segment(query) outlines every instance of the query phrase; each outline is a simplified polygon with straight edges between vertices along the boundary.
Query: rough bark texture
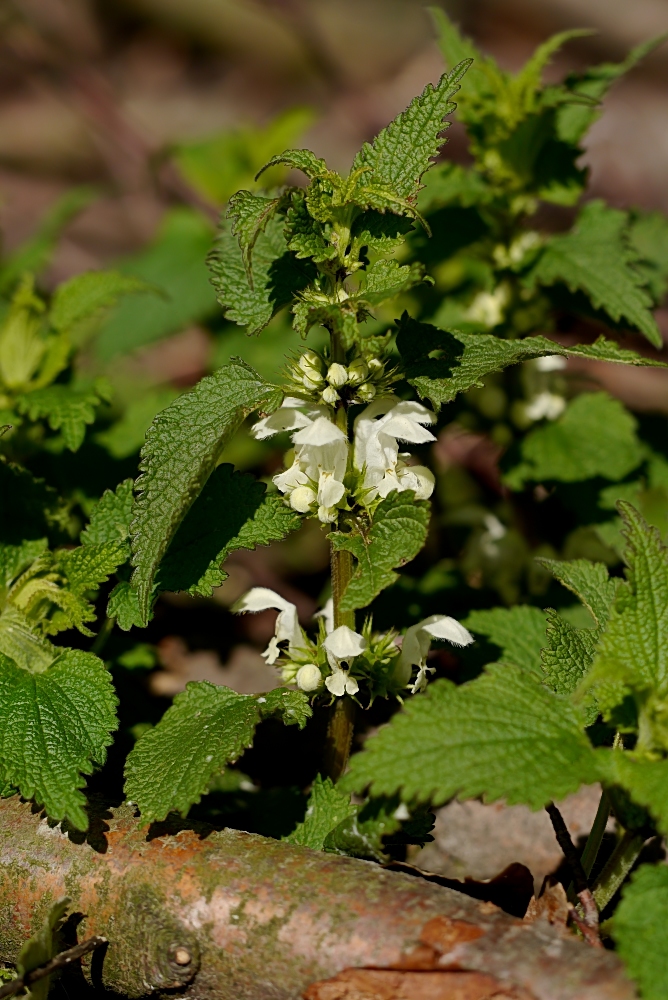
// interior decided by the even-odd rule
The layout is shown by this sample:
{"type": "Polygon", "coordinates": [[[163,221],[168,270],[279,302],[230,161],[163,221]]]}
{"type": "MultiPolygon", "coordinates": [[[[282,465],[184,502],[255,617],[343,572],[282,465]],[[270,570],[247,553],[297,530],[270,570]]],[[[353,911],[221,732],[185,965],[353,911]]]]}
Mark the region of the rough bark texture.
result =
{"type": "Polygon", "coordinates": [[[635,994],[614,954],[594,950],[542,921],[527,925],[486,902],[361,861],[324,854],[232,830],[203,836],[189,831],[149,838],[128,809],[120,810],[82,844],[39,816],[30,805],[15,798],[0,802],[0,960],[13,961],[25,937],[36,930],[54,901],[69,895],[73,910],[84,915],[77,929],[79,938],[102,935],[110,939],[106,955],[96,951],[84,972],[93,984],[138,998],[156,990],[182,988],[188,997],[206,1000],[288,1000],[306,994],[309,998],[422,996],[443,1000],[487,995],[532,1000],[631,1000],[635,994]],[[393,970],[398,975],[372,976],[365,995],[339,975],[350,969],[393,970]],[[338,976],[336,985],[321,982],[338,976]]]}

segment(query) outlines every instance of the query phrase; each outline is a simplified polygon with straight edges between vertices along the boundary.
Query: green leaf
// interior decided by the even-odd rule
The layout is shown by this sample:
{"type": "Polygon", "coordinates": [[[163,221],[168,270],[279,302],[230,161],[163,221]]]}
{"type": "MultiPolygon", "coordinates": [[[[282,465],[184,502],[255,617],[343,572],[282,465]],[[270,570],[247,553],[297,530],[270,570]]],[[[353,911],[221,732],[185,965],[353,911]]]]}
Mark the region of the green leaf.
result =
{"type": "Polygon", "coordinates": [[[382,213],[372,210],[368,210],[359,215],[353,224],[351,235],[356,248],[366,247],[371,250],[383,254],[390,253],[403,243],[407,235],[413,228],[413,223],[411,219],[392,214],[382,213]]]}
{"type": "Polygon", "coordinates": [[[81,534],[81,545],[101,544],[108,542],[124,543],[128,539],[133,499],[133,483],[132,479],[126,479],[118,485],[114,491],[106,490],[91,512],[89,523],[81,534]]]}
{"type": "Polygon", "coordinates": [[[626,580],[618,583],[615,602],[605,632],[600,640],[592,669],[586,683],[598,694],[602,685],[609,689],[608,704],[619,703],[625,691],[646,692],[665,697],[668,686],[668,553],[656,529],[650,526],[630,503],[620,500],[618,507],[624,523],[626,580]]]}
{"type": "Polygon", "coordinates": [[[60,551],[57,555],[59,565],[66,576],[69,588],[75,595],[82,595],[88,591],[93,590],[106,581],[127,558],[129,552],[127,544],[121,541],[109,541],[98,543],[88,543],[74,549],[60,551]]]}
{"type": "Polygon", "coordinates": [[[15,545],[0,542],[0,588],[7,587],[42,554],[49,546],[46,538],[27,540],[15,545]]]}
{"type": "Polygon", "coordinates": [[[394,260],[378,259],[363,273],[363,277],[359,292],[359,297],[371,305],[377,305],[386,300],[408,290],[424,280],[424,266],[416,262],[410,265],[400,265],[394,260]]]}
{"type": "Polygon", "coordinates": [[[265,170],[277,165],[284,165],[301,171],[310,179],[329,179],[333,172],[329,170],[325,161],[319,158],[311,151],[307,149],[289,149],[272,157],[259,171],[256,175],[256,181],[265,170]]]}
{"type": "Polygon", "coordinates": [[[284,232],[285,220],[280,216],[275,216],[268,221],[264,231],[258,237],[254,247],[252,262],[252,285],[248,278],[240,247],[230,228],[229,222],[222,220],[214,248],[207,258],[212,284],[227,319],[247,328],[248,335],[260,333],[275,314],[284,306],[291,302],[297,292],[308,284],[314,274],[309,262],[300,263],[288,249],[284,232]]]}
{"type": "Polygon", "coordinates": [[[543,566],[565,587],[577,596],[590,613],[599,629],[605,628],[616,592],[617,580],[610,578],[607,567],[602,563],[591,562],[585,559],[566,561],[538,558],[537,561],[543,566]]]}
{"type": "Polygon", "coordinates": [[[663,864],[648,865],[644,863],[631,877],[630,883],[623,888],[621,901],[614,915],[612,934],[619,954],[626,966],[628,974],[636,981],[644,1000],[664,1000],[668,993],[668,952],[665,946],[666,927],[668,923],[668,868],[663,864]]]}
{"type": "Polygon", "coordinates": [[[635,755],[631,752],[618,750],[606,751],[606,758],[601,758],[605,768],[602,774],[609,784],[620,785],[627,790],[634,802],[648,809],[656,822],[658,828],[664,835],[668,835],[668,759],[650,759],[635,755]]]}
{"type": "MultiPolygon", "coordinates": [[[[419,197],[419,207],[422,212],[430,212],[449,205],[458,205],[465,208],[476,207],[491,201],[493,194],[493,190],[476,170],[447,161],[438,164],[425,175],[425,183],[419,197]]],[[[468,72],[473,75],[474,67],[468,72]]]]}
{"type": "Polygon", "coordinates": [[[542,337],[532,337],[525,340],[505,340],[489,334],[473,334],[442,330],[430,324],[418,322],[405,312],[397,322],[397,348],[403,360],[407,379],[423,399],[428,398],[437,411],[442,404],[452,401],[458,394],[474,386],[481,386],[483,378],[490,373],[531,358],[562,353],[560,346],[542,337]],[[430,357],[431,352],[440,351],[440,357],[430,357]]]}
{"type": "Polygon", "coordinates": [[[349,534],[334,532],[328,536],[334,551],[350,551],[357,561],[354,574],[343,595],[340,607],[345,611],[365,607],[384,589],[392,584],[397,578],[396,568],[404,565],[417,555],[425,543],[430,513],[430,504],[425,501],[416,501],[412,491],[392,491],[375,509],[371,524],[349,534]]]}
{"type": "Polygon", "coordinates": [[[488,99],[495,95],[490,83],[491,69],[496,67],[492,60],[484,56],[468,38],[464,37],[442,9],[438,7],[430,7],[429,10],[434,20],[439,35],[438,40],[446,66],[455,67],[464,60],[471,60],[472,64],[467,76],[465,85],[459,101],[461,119],[466,122],[470,121],[469,105],[481,103],[484,108],[488,99]]]}
{"type": "Polygon", "coordinates": [[[161,820],[171,811],[177,811],[184,815],[206,792],[213,778],[242,754],[252,743],[255,729],[261,718],[273,713],[281,715],[287,723],[303,726],[308,713],[307,698],[300,692],[273,691],[259,697],[238,694],[225,687],[218,687],[205,681],[189,683],[183,693],[179,694],[158,725],[141,737],[128,757],[126,765],[126,796],[140,807],[143,823],[161,820]]]}
{"type": "Polygon", "coordinates": [[[541,609],[530,606],[518,606],[508,609],[499,607],[489,610],[473,611],[462,623],[471,631],[485,635],[501,650],[500,662],[540,675],[541,651],[546,644],[546,615],[541,609]]]}
{"type": "Polygon", "coordinates": [[[633,351],[619,347],[615,342],[608,340],[601,334],[593,344],[574,345],[567,348],[563,352],[566,356],[581,357],[607,362],[627,364],[635,366],[666,367],[666,363],[640,355],[633,351]]]}
{"type": "Polygon", "coordinates": [[[258,238],[276,212],[282,200],[282,196],[274,197],[268,197],[254,194],[246,190],[240,190],[230,198],[226,217],[232,220],[231,233],[238,238],[240,248],[248,283],[253,289],[253,276],[251,264],[252,252],[258,238]]]}
{"type": "Polygon", "coordinates": [[[61,432],[67,448],[76,452],[84,440],[86,425],[95,422],[95,409],[107,396],[106,389],[99,385],[87,390],[77,390],[62,384],[55,384],[19,397],[16,404],[19,412],[28,416],[31,421],[46,417],[52,430],[61,432]]]}
{"type": "MultiPolygon", "coordinates": [[[[394,799],[374,799],[361,806],[357,806],[354,814],[341,821],[325,838],[323,849],[328,852],[348,856],[372,859],[381,863],[388,861],[389,857],[384,849],[383,838],[398,833],[403,824],[395,816],[399,800],[394,799]]],[[[417,842],[410,829],[411,825],[417,834],[424,837],[421,846],[426,842],[433,839],[427,831],[433,827],[433,816],[427,830],[427,814],[425,810],[421,810],[416,823],[409,823],[409,828],[396,839],[401,843],[410,843],[417,842]]]]}
{"type": "Polygon", "coordinates": [[[528,481],[540,482],[547,481],[578,482],[597,476],[612,480],[621,480],[642,462],[642,452],[636,434],[636,421],[622,403],[604,393],[582,393],[572,401],[558,420],[537,427],[526,435],[521,444],[521,462],[505,474],[503,482],[513,490],[521,489],[528,481]]]}
{"type": "Polygon", "coordinates": [[[577,713],[570,703],[546,690],[533,675],[512,666],[497,664],[489,666],[481,677],[458,687],[446,679],[433,682],[424,694],[410,700],[398,715],[365,743],[364,750],[352,758],[349,772],[339,784],[347,791],[360,791],[370,785],[373,795],[401,793],[403,799],[441,804],[455,795],[461,799],[483,796],[484,802],[504,798],[509,805],[521,803],[537,810],[553,799],[560,799],[577,790],[580,784],[598,780],[596,755],[581,727],[577,713]]]}
{"type": "Polygon", "coordinates": [[[3,781],[12,784],[25,798],[34,799],[56,820],[68,819],[77,829],[86,830],[88,826],[84,796],[80,790],[84,784],[84,775],[91,773],[94,765],[103,765],[112,733],[117,727],[115,710],[117,702],[109,674],[101,661],[94,655],[77,650],[64,650],[45,672],[34,674],[22,669],[6,656],[0,654],[0,772],[3,781]]]}
{"type": "Polygon", "coordinates": [[[139,596],[137,590],[133,588],[128,581],[120,581],[110,594],[106,611],[108,617],[116,620],[117,625],[124,631],[128,631],[133,627],[143,628],[146,623],[139,606],[139,596]]]}
{"type": "Polygon", "coordinates": [[[337,248],[331,245],[326,237],[323,224],[311,216],[306,206],[305,198],[302,193],[296,192],[293,196],[286,218],[285,234],[288,248],[293,251],[298,259],[312,259],[316,264],[332,259],[337,253],[337,248]]]}
{"type": "Polygon", "coordinates": [[[179,526],[214,469],[223,446],[250,413],[261,408],[274,409],[281,400],[280,390],[263,381],[250,367],[238,359],[204,379],[191,391],[179,397],[156,418],[147,433],[140,464],[141,474],[136,485],[139,495],[134,507],[134,518],[131,526],[134,572],[133,583],[139,594],[140,609],[145,618],[148,614],[155,573],[179,526]]]}
{"type": "MultiPolygon", "coordinates": [[[[565,82],[565,87],[575,95],[584,95],[598,102],[603,98],[615,80],[624,75],[664,40],[666,36],[659,36],[635,46],[621,63],[606,63],[587,68],[583,73],[570,73],[565,82]]],[[[557,110],[557,130],[559,138],[564,142],[575,145],[581,140],[586,132],[600,115],[600,106],[572,102],[562,104],[557,110]]]]}
{"type": "Polygon", "coordinates": [[[77,275],[57,287],[53,298],[49,315],[49,320],[52,327],[60,332],[68,333],[79,324],[94,317],[104,309],[114,305],[119,299],[126,295],[140,293],[157,293],[156,287],[137,277],[123,274],[117,271],[92,271],[77,275]]]}
{"type": "Polygon", "coordinates": [[[602,309],[616,322],[623,321],[642,332],[655,347],[661,347],[662,339],[650,310],[653,301],[643,288],[642,274],[633,267],[639,256],[632,248],[628,238],[628,216],[623,212],[609,208],[599,199],[584,206],[572,231],[566,234],[555,236],[548,242],[529,275],[529,283],[547,286],[562,282],[572,291],[582,291],[587,295],[595,309],[602,309]]]}
{"type": "Polygon", "coordinates": [[[156,589],[172,591],[184,590],[192,595],[211,596],[213,588],[220,586],[228,575],[221,567],[231,551],[242,548],[251,549],[283,538],[301,525],[301,517],[285,504],[283,497],[277,494],[266,495],[266,487],[251,475],[235,472],[231,465],[225,463],[215,469],[179,527],[159,567],[156,578],[156,589]]]}
{"type": "Polygon", "coordinates": [[[169,210],[164,217],[154,241],[138,254],[121,262],[117,268],[125,274],[136,277],[164,292],[163,296],[141,294],[125,296],[102,326],[96,338],[95,349],[101,361],[109,361],[116,355],[129,352],[203,320],[217,311],[215,295],[210,283],[205,261],[213,236],[212,227],[197,210],[180,207],[169,210]]]}
{"type": "Polygon", "coordinates": [[[444,143],[443,133],[447,126],[443,119],[457,107],[451,100],[460,88],[459,82],[470,65],[471,60],[465,59],[450,72],[443,74],[437,85],[428,84],[421,95],[412,100],[407,109],[382,130],[371,144],[365,143],[353,162],[353,171],[366,167],[370,171],[363,176],[363,185],[387,189],[403,199],[413,202],[417,195],[421,179],[444,143]]]}
{"type": "Polygon", "coordinates": [[[640,259],[636,266],[642,275],[655,304],[659,305],[663,299],[668,288],[668,220],[660,211],[634,214],[628,234],[630,242],[640,259]]]}
{"type": "Polygon", "coordinates": [[[282,839],[287,842],[322,851],[327,838],[341,823],[357,814],[359,807],[351,803],[349,794],[342,793],[333,783],[330,778],[323,778],[318,774],[313,783],[307,806],[305,818],[290,834],[282,839]]]}
{"type": "MultiPolygon", "coordinates": [[[[548,687],[557,694],[570,695],[576,690],[582,679],[588,672],[594,656],[600,632],[595,629],[575,628],[552,609],[547,610],[547,646],[541,651],[544,679],[548,687]]],[[[595,719],[597,712],[593,709],[587,713],[587,721],[590,725],[595,719]]]]}
{"type": "MultiPolygon", "coordinates": [[[[49,911],[46,920],[38,932],[23,945],[19,953],[16,964],[18,976],[22,977],[48,963],[59,951],[61,929],[70,903],[70,898],[64,898],[53,905],[49,911]]],[[[28,994],[31,1000],[46,1000],[52,980],[51,976],[45,976],[31,984],[28,994]]]]}
{"type": "Polygon", "coordinates": [[[61,648],[54,646],[29,619],[15,605],[8,603],[0,616],[0,652],[14,661],[16,665],[32,673],[43,673],[61,653],[61,648]]]}

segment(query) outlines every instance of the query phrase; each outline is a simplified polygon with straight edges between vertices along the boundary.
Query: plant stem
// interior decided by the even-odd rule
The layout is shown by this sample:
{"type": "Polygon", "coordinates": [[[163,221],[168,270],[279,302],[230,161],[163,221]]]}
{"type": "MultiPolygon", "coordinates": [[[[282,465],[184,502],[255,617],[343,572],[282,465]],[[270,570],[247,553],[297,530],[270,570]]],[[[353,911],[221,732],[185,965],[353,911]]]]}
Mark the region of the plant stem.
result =
{"type": "Polygon", "coordinates": [[[92,644],[90,650],[93,653],[99,657],[113,629],[115,622],[115,618],[106,617],[106,618],[92,644]]]}
{"type": "Polygon", "coordinates": [[[626,830],[596,881],[593,891],[594,898],[600,912],[608,904],[629,873],[644,846],[646,838],[643,834],[626,830]]]}
{"type": "Polygon", "coordinates": [[[598,932],[599,918],[599,912],[580,858],[561,813],[552,801],[545,807],[550,817],[556,837],[572,872],[575,892],[582,906],[585,924],[590,932],[585,935],[586,941],[596,947],[601,947],[600,937],[598,932]]]}
{"type": "MultiPolygon", "coordinates": [[[[330,710],[326,738],[324,756],[324,771],[335,782],[346,768],[352,743],[356,705],[350,696],[344,695],[336,699],[330,710]]],[[[355,630],[355,611],[341,611],[341,601],[352,575],[352,553],[345,551],[338,551],[330,548],[330,557],[334,628],[344,625],[355,630]]],[[[332,328],[330,335],[332,361],[345,362],[345,350],[337,333],[332,328]]],[[[344,402],[340,400],[336,412],[336,425],[348,436],[347,408],[344,402]]]]}

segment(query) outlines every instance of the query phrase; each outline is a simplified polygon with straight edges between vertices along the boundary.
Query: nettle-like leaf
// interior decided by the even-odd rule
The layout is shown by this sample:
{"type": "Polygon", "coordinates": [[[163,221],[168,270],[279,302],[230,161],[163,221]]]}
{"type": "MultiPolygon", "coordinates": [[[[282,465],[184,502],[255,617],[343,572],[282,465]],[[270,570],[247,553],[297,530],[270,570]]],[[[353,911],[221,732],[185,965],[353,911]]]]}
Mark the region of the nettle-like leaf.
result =
{"type": "Polygon", "coordinates": [[[605,628],[615,596],[617,580],[610,578],[607,567],[603,564],[583,559],[567,561],[540,558],[536,560],[543,566],[565,587],[577,596],[590,613],[598,629],[605,628]]]}
{"type": "Polygon", "coordinates": [[[608,750],[605,757],[601,751],[601,762],[602,774],[608,784],[619,785],[626,789],[635,803],[648,809],[656,823],[657,828],[663,835],[668,835],[668,759],[651,759],[628,751],[608,750]]]}
{"type": "Polygon", "coordinates": [[[499,607],[488,610],[473,611],[462,624],[472,632],[487,636],[492,643],[501,649],[500,662],[540,675],[541,651],[546,644],[546,615],[541,609],[530,606],[517,606],[509,609],[499,607]]]}
{"type": "Polygon", "coordinates": [[[126,796],[139,806],[144,824],[164,819],[171,810],[184,814],[205,794],[213,777],[235,761],[252,743],[256,727],[262,718],[274,714],[279,715],[285,724],[298,724],[301,729],[311,713],[306,695],[301,692],[274,691],[261,696],[240,695],[228,688],[215,686],[205,681],[189,683],[183,693],[179,694],[158,725],[141,737],[128,757],[126,765],[126,796]]]}
{"type": "Polygon", "coordinates": [[[93,271],[78,275],[59,285],[55,290],[49,314],[49,321],[52,327],[60,332],[69,333],[80,324],[95,317],[103,310],[112,306],[126,295],[140,293],[159,294],[156,287],[137,277],[114,271],[93,271]]]}
{"type": "Polygon", "coordinates": [[[91,512],[89,523],[81,534],[81,545],[99,544],[110,542],[124,543],[128,539],[133,501],[133,483],[132,479],[126,479],[118,485],[114,491],[106,490],[91,512]]]}
{"type": "Polygon", "coordinates": [[[96,656],[77,650],[64,650],[47,670],[36,674],[23,669],[6,656],[0,654],[0,773],[3,782],[16,787],[25,798],[34,798],[54,820],[68,819],[77,829],[86,830],[88,826],[84,796],[81,791],[85,775],[104,762],[112,732],[117,728],[116,711],[117,701],[108,671],[96,656]]]}
{"type": "Polygon", "coordinates": [[[255,177],[256,181],[267,170],[278,165],[282,165],[302,171],[310,180],[318,179],[327,180],[331,178],[333,174],[324,160],[319,158],[311,151],[307,149],[290,149],[272,157],[260,170],[255,177]]]}
{"type": "Polygon", "coordinates": [[[316,850],[323,850],[327,838],[341,823],[357,814],[359,807],[351,803],[350,795],[340,791],[329,778],[323,778],[318,774],[313,783],[304,820],[287,836],[283,838],[287,842],[307,847],[316,850]]]}
{"type": "Polygon", "coordinates": [[[356,560],[355,571],[343,595],[340,606],[343,611],[366,607],[382,591],[397,579],[396,568],[406,564],[418,554],[426,540],[431,505],[425,501],[416,501],[412,491],[393,491],[376,507],[370,524],[362,526],[350,533],[334,532],[329,535],[333,551],[350,551],[356,560]]]}
{"type": "MultiPolygon", "coordinates": [[[[24,977],[28,973],[44,966],[54,958],[60,949],[61,931],[70,902],[69,898],[65,898],[53,904],[48,913],[46,919],[39,930],[23,944],[16,961],[17,972],[19,977],[24,977]]],[[[31,1000],[47,1000],[52,980],[52,976],[45,976],[31,983],[29,993],[31,1000]]]]}
{"type": "Polygon", "coordinates": [[[585,683],[601,698],[608,709],[620,703],[627,691],[653,693],[664,698],[668,687],[668,553],[656,529],[650,526],[629,502],[619,501],[618,508],[624,522],[626,580],[618,583],[615,601],[606,629],[599,643],[594,663],[585,683]]]}
{"type": "Polygon", "coordinates": [[[628,972],[638,985],[644,1000],[663,1000],[668,994],[668,955],[665,945],[665,933],[668,920],[668,867],[662,864],[649,865],[644,863],[632,876],[629,883],[623,888],[621,901],[614,914],[612,933],[617,949],[626,966],[628,972]]]}
{"type": "Polygon", "coordinates": [[[421,179],[444,143],[443,133],[449,123],[444,122],[445,116],[453,112],[456,106],[450,99],[460,90],[459,83],[471,64],[471,59],[465,59],[448,73],[443,74],[437,85],[428,84],[421,95],[412,100],[408,108],[381,131],[371,144],[365,143],[353,162],[352,171],[368,168],[361,181],[365,186],[385,189],[402,198],[413,202],[417,196],[421,179]]]}
{"type": "Polygon", "coordinates": [[[271,197],[254,194],[249,191],[241,190],[231,197],[226,215],[232,222],[231,229],[232,235],[237,236],[249,286],[253,289],[253,274],[251,265],[252,251],[259,236],[265,229],[281,203],[283,196],[271,197]]]}
{"type": "Polygon", "coordinates": [[[248,334],[258,334],[281,308],[291,302],[298,291],[306,287],[316,274],[310,262],[299,261],[288,249],[284,232],[285,220],[281,215],[269,219],[263,232],[259,233],[254,244],[251,267],[252,283],[248,277],[241,249],[237,237],[232,234],[230,221],[222,220],[214,248],[207,258],[212,284],[227,319],[247,328],[248,334]]]}
{"type": "Polygon", "coordinates": [[[494,664],[479,678],[458,687],[448,680],[439,680],[430,685],[425,694],[410,700],[391,722],[365,743],[364,750],[352,758],[349,772],[340,783],[344,790],[360,792],[369,785],[373,795],[400,793],[404,800],[440,804],[455,796],[461,799],[483,796],[484,802],[504,798],[508,804],[522,803],[537,810],[553,799],[560,799],[577,790],[580,784],[598,781],[597,757],[582,729],[577,712],[569,702],[545,689],[532,674],[513,666],[494,664]]]}
{"type": "Polygon", "coordinates": [[[504,474],[504,484],[515,490],[521,489],[525,483],[549,481],[578,482],[597,476],[610,480],[621,480],[642,462],[642,450],[636,435],[636,421],[622,403],[603,392],[581,394],[570,403],[560,418],[537,427],[526,435],[520,446],[521,462],[504,474]]]}
{"type": "Polygon", "coordinates": [[[665,367],[663,363],[645,359],[631,351],[626,351],[602,336],[593,344],[566,348],[542,336],[535,336],[520,340],[505,340],[490,334],[468,333],[457,330],[446,331],[431,324],[416,321],[405,312],[397,322],[397,348],[402,358],[407,379],[421,397],[429,400],[436,410],[470,388],[482,386],[484,377],[514,364],[540,357],[552,355],[584,357],[620,363],[665,367]]]}
{"type": "Polygon", "coordinates": [[[133,584],[139,595],[139,605],[144,617],[148,615],[155,573],[179,526],[213,471],[223,446],[250,413],[259,409],[272,410],[281,402],[281,390],[263,381],[244,361],[236,360],[204,379],[191,391],[179,397],[156,417],[148,431],[141,455],[141,474],[136,485],[138,493],[131,528],[134,571],[133,584]]]}
{"type": "Polygon", "coordinates": [[[377,305],[390,298],[406,291],[425,280],[424,268],[421,264],[399,265],[397,261],[378,259],[363,273],[363,277],[359,291],[359,297],[370,305],[377,305]]]}
{"type": "Polygon", "coordinates": [[[396,215],[369,210],[358,215],[351,230],[351,240],[357,253],[364,247],[381,254],[391,253],[404,242],[407,235],[413,228],[413,223],[411,219],[396,215]]]}
{"type": "Polygon", "coordinates": [[[220,586],[227,576],[221,566],[231,551],[242,548],[251,549],[283,538],[301,525],[301,517],[285,503],[283,497],[277,494],[266,495],[266,487],[252,476],[234,471],[231,465],[225,464],[216,468],[178,529],[157,571],[156,589],[172,591],[184,590],[192,595],[211,596],[214,587],[220,586]]]}
{"type": "Polygon", "coordinates": [[[655,347],[661,347],[662,341],[656,322],[651,314],[652,300],[643,287],[644,281],[641,271],[634,269],[640,255],[632,248],[628,235],[628,217],[626,213],[608,207],[601,201],[593,201],[584,206],[572,231],[566,234],[554,236],[546,245],[528,277],[530,284],[547,286],[562,282],[573,292],[582,291],[590,300],[594,308],[605,312],[614,322],[624,322],[643,333],[655,347]]]}
{"type": "Polygon", "coordinates": [[[146,622],[139,605],[139,596],[137,590],[127,581],[120,581],[112,591],[109,597],[106,612],[108,617],[115,620],[117,625],[124,631],[128,631],[133,627],[144,627],[146,622]]]}
{"type": "Polygon", "coordinates": [[[292,197],[290,206],[287,212],[285,230],[288,248],[293,251],[298,259],[310,259],[315,263],[322,263],[333,258],[337,252],[336,247],[332,246],[326,236],[324,224],[312,217],[307,208],[304,194],[295,191],[292,197]]]}
{"type": "Polygon", "coordinates": [[[33,673],[42,673],[50,666],[62,650],[51,643],[15,604],[8,603],[0,616],[0,652],[11,659],[19,667],[33,673]]]}
{"type": "Polygon", "coordinates": [[[83,442],[87,425],[92,424],[95,419],[95,411],[100,403],[109,399],[109,387],[105,380],[97,380],[92,389],[80,390],[61,384],[55,384],[21,396],[17,400],[16,405],[19,412],[27,415],[30,420],[45,418],[53,431],[61,431],[64,442],[69,450],[77,451],[83,442]]]}
{"type": "Polygon", "coordinates": [[[632,220],[628,233],[630,242],[640,258],[635,267],[643,275],[644,283],[656,305],[660,305],[668,289],[668,220],[660,211],[643,213],[637,212],[632,215],[632,220]]]}

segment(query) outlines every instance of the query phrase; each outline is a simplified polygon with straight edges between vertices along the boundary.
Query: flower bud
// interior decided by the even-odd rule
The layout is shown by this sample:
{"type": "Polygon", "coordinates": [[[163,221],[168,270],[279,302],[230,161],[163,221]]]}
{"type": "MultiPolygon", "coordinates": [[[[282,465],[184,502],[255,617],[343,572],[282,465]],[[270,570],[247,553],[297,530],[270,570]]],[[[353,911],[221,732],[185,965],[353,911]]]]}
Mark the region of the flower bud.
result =
{"type": "Polygon", "coordinates": [[[371,358],[368,362],[368,367],[371,378],[379,378],[384,373],[385,363],[378,358],[371,358]]]}
{"type": "Polygon", "coordinates": [[[322,683],[322,675],[317,665],[311,663],[302,666],[297,672],[295,680],[298,688],[306,692],[315,691],[322,683]]]}
{"type": "Polygon", "coordinates": [[[365,383],[358,388],[357,393],[357,397],[364,402],[369,402],[376,396],[376,389],[374,385],[370,383],[365,383]]]}
{"type": "Polygon", "coordinates": [[[313,489],[307,486],[299,486],[292,490],[289,496],[289,501],[292,508],[301,513],[307,513],[313,503],[316,499],[316,494],[313,489]]]}
{"type": "Polygon", "coordinates": [[[298,362],[299,366],[305,374],[312,378],[317,377],[321,378],[322,366],[322,362],[320,357],[316,352],[309,350],[305,350],[301,355],[298,362]]]}
{"type": "Polygon", "coordinates": [[[325,388],[322,393],[322,397],[323,401],[329,405],[334,405],[340,398],[339,394],[333,386],[330,385],[325,388]]]}
{"type": "Polygon", "coordinates": [[[333,386],[337,388],[345,385],[348,380],[348,373],[344,365],[337,363],[333,363],[329,368],[326,377],[331,386],[333,386]]]}
{"type": "Polygon", "coordinates": [[[363,358],[355,358],[348,368],[348,381],[354,385],[358,385],[366,380],[369,374],[369,368],[363,358]]]}
{"type": "Polygon", "coordinates": [[[318,391],[322,386],[324,380],[320,377],[317,381],[306,375],[301,378],[302,383],[307,390],[312,391],[318,391]]]}

